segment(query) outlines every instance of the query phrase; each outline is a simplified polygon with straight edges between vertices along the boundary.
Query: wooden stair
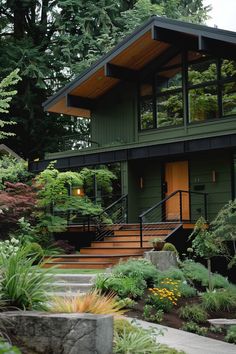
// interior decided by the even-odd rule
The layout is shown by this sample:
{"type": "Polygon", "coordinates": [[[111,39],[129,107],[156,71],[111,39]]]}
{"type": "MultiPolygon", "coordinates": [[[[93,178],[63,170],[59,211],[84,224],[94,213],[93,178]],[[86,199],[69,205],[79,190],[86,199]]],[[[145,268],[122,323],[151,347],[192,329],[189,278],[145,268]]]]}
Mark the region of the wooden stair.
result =
{"type": "MultiPolygon", "coordinates": [[[[109,226],[108,235],[101,241],[96,241],[92,242],[90,247],[84,247],[80,249],[80,254],[68,255],[64,255],[48,257],[44,266],[48,268],[55,265],[59,268],[76,269],[101,269],[110,267],[122,260],[124,260],[135,257],[142,257],[145,251],[151,250],[152,246],[149,241],[155,237],[166,239],[174,232],[176,228],[182,224],[159,223],[157,224],[152,224],[148,229],[143,231],[143,248],[140,247],[140,235],[139,224],[128,224],[114,225],[114,227],[109,226]]],[[[75,233],[75,228],[71,231],[75,233]]]]}

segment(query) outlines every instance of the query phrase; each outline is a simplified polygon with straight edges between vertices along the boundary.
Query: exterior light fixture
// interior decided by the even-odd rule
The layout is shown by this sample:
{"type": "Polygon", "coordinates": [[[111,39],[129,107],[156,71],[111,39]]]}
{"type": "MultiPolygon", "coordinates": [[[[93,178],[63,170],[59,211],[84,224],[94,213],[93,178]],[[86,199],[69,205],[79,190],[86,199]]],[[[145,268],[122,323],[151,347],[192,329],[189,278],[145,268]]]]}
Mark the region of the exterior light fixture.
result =
{"type": "Polygon", "coordinates": [[[73,196],[77,196],[81,197],[85,195],[84,190],[84,189],[79,187],[76,187],[72,188],[72,194],[73,196]]]}

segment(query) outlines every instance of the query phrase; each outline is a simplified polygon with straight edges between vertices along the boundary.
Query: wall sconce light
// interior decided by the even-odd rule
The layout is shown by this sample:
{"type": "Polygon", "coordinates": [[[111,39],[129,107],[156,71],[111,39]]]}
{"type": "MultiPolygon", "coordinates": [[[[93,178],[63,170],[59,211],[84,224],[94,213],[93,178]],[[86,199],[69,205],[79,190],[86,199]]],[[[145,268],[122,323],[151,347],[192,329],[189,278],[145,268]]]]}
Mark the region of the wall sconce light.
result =
{"type": "Polygon", "coordinates": [[[214,170],[212,170],[212,182],[215,183],[216,181],[216,171],[214,170]]]}
{"type": "Polygon", "coordinates": [[[140,189],[143,189],[144,188],[144,184],[143,177],[140,177],[140,189]]]}
{"type": "Polygon", "coordinates": [[[84,190],[83,188],[78,188],[76,187],[72,189],[72,195],[75,196],[80,196],[81,197],[85,195],[84,190]]]}

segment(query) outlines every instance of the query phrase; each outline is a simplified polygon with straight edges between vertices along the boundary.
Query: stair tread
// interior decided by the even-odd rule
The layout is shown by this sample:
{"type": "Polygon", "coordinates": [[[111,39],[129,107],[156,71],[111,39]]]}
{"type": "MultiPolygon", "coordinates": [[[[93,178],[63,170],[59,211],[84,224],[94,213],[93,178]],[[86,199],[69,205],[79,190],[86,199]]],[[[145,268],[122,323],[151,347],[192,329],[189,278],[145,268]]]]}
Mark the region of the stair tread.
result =
{"type": "Polygon", "coordinates": [[[113,255],[109,254],[99,255],[93,254],[95,255],[88,254],[84,254],[78,255],[71,257],[59,256],[61,257],[55,256],[50,257],[50,259],[57,258],[69,258],[67,259],[74,258],[86,258],[88,257],[97,258],[95,257],[100,258],[101,256],[104,257],[117,257],[130,256],[128,255],[132,256],[133,254],[132,253],[128,254],[111,254],[113,255]]]}

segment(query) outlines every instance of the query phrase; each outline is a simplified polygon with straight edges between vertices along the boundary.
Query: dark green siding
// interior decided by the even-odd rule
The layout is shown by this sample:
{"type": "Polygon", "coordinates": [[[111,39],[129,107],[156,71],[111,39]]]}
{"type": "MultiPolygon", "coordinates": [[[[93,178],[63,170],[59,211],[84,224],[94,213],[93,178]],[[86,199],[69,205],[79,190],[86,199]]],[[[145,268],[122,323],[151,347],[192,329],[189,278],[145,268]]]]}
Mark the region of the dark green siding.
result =
{"type": "Polygon", "coordinates": [[[135,107],[134,95],[135,91],[133,85],[129,84],[123,85],[118,87],[113,91],[102,98],[94,111],[91,118],[92,132],[92,140],[98,142],[99,146],[114,145],[124,145],[135,141],[135,107]]]}
{"type": "MultiPolygon", "coordinates": [[[[206,153],[204,154],[200,154],[190,159],[190,189],[193,190],[198,186],[205,186],[204,191],[209,193],[208,198],[208,207],[209,211],[208,216],[209,220],[212,220],[216,214],[232,197],[232,187],[231,183],[232,179],[231,173],[232,163],[232,158],[231,153],[217,151],[213,154],[206,153]],[[215,171],[216,180],[217,181],[213,182],[213,171],[215,171]]],[[[196,212],[197,208],[193,208],[193,212],[196,212]]]]}
{"type": "MultiPolygon", "coordinates": [[[[189,168],[190,190],[204,192],[208,193],[208,220],[212,220],[220,209],[232,198],[232,177],[231,173],[232,165],[232,156],[230,152],[220,151],[213,153],[200,153],[190,157],[182,158],[189,161],[189,168]],[[213,181],[213,171],[215,171],[216,181],[213,181]]],[[[128,167],[129,209],[130,222],[137,222],[139,214],[146,210],[158,202],[162,200],[162,193],[161,189],[162,179],[162,170],[163,162],[157,159],[149,159],[147,160],[137,160],[129,163],[128,167]],[[143,188],[140,187],[140,178],[143,177],[143,188]]],[[[204,215],[204,200],[202,195],[195,195],[193,194],[191,198],[191,215],[194,220],[204,215]]]]}

